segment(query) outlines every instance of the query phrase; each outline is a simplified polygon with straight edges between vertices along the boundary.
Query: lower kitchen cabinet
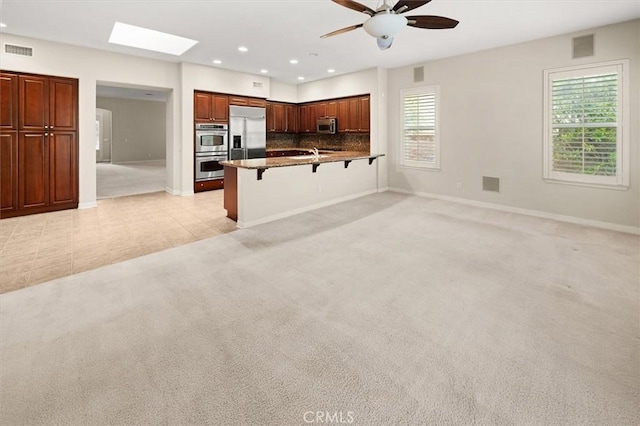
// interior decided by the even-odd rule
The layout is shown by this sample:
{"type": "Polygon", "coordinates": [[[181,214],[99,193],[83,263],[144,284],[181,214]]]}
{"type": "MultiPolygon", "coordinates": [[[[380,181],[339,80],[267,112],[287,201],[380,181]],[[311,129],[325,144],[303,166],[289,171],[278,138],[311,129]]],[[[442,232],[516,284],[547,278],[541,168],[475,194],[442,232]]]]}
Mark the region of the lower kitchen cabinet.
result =
{"type": "Polygon", "coordinates": [[[200,181],[194,181],[194,192],[200,192],[219,189],[224,189],[224,179],[212,179],[214,180],[200,181]]]}

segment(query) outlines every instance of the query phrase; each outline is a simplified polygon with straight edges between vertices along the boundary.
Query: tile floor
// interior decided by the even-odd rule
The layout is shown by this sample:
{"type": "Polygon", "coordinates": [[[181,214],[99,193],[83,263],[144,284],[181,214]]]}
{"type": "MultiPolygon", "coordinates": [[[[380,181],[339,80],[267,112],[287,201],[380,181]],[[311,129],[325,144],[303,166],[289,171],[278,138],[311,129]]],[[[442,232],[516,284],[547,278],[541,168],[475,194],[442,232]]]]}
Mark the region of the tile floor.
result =
{"type": "Polygon", "coordinates": [[[0,220],[0,293],[3,293],[118,262],[230,232],[236,229],[236,223],[226,217],[226,212],[223,208],[223,190],[199,193],[188,197],[174,196],[162,192],[99,200],[97,208],[78,210],[68,210],[0,220]]]}

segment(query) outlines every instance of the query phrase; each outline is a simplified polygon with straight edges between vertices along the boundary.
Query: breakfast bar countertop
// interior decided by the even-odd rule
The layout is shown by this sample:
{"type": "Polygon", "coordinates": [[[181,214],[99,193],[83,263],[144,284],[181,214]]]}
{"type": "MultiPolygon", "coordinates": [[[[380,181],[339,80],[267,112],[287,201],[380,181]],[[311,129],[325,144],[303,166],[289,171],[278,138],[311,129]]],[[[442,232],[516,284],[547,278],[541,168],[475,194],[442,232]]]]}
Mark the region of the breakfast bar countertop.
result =
{"type": "Polygon", "coordinates": [[[248,169],[264,169],[276,167],[283,167],[314,164],[326,163],[364,159],[373,159],[384,156],[386,154],[371,154],[367,152],[338,151],[330,152],[326,152],[320,151],[320,155],[318,159],[312,155],[288,157],[280,157],[260,158],[240,160],[231,160],[219,162],[224,166],[248,169]]]}

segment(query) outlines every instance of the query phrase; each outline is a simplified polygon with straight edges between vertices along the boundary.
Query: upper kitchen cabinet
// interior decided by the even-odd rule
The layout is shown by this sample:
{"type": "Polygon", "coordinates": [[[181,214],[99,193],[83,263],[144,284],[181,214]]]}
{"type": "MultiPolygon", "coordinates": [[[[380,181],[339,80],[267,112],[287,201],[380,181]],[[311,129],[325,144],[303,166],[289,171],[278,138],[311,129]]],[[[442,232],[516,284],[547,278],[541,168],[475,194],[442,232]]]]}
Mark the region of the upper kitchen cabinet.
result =
{"type": "Polygon", "coordinates": [[[286,124],[285,105],[278,103],[272,103],[270,102],[266,104],[266,118],[267,132],[274,133],[280,133],[285,132],[286,124]]]}
{"type": "Polygon", "coordinates": [[[283,103],[268,102],[266,106],[267,132],[272,133],[296,133],[298,129],[298,108],[296,105],[283,103]]]}
{"type": "Polygon", "coordinates": [[[266,107],[267,103],[265,99],[257,98],[246,97],[236,96],[229,96],[229,105],[241,106],[262,107],[266,107]]]}
{"type": "Polygon", "coordinates": [[[360,132],[366,133],[370,131],[370,96],[363,96],[358,98],[359,119],[358,130],[360,132]]]}
{"type": "Polygon", "coordinates": [[[290,133],[297,133],[299,128],[298,108],[296,105],[289,104],[285,105],[286,125],[285,132],[290,133]]]}
{"type": "Polygon", "coordinates": [[[357,96],[338,100],[338,111],[337,115],[338,121],[338,133],[366,133],[370,131],[370,96],[357,96]]]}
{"type": "Polygon", "coordinates": [[[333,118],[337,117],[338,113],[338,101],[334,100],[330,101],[328,101],[327,104],[326,116],[329,117],[333,118]]]}
{"type": "Polygon", "coordinates": [[[330,116],[327,113],[327,108],[328,102],[320,102],[316,103],[316,118],[325,118],[330,116]]]}
{"type": "Polygon", "coordinates": [[[299,106],[299,133],[316,133],[317,112],[316,104],[307,104],[299,106]]]}
{"type": "Polygon", "coordinates": [[[226,95],[222,95],[204,92],[194,92],[194,121],[197,123],[207,123],[216,122],[227,123],[228,121],[229,105],[229,97],[226,95]]]}
{"type": "Polygon", "coordinates": [[[19,80],[17,74],[7,73],[0,73],[0,93],[2,94],[0,108],[0,129],[5,130],[18,130],[18,92],[19,80]]]}
{"type": "Polygon", "coordinates": [[[19,131],[50,129],[65,131],[77,131],[77,109],[78,89],[77,80],[71,79],[24,75],[19,75],[19,131]]]}

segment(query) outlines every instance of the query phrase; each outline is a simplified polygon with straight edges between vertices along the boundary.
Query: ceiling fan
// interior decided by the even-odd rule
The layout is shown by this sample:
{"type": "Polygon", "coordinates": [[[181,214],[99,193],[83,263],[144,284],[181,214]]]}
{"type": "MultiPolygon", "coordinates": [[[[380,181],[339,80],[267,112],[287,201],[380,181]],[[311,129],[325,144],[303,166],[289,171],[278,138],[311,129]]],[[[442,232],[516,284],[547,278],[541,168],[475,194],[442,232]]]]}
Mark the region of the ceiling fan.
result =
{"type": "Polygon", "coordinates": [[[355,25],[337,30],[320,37],[324,38],[340,34],[363,27],[366,32],[377,39],[378,47],[382,50],[388,49],[393,44],[393,36],[399,32],[403,27],[408,26],[427,29],[447,29],[456,27],[459,21],[445,17],[428,15],[408,16],[403,16],[400,14],[413,10],[430,2],[431,0],[406,1],[400,0],[392,7],[390,0],[383,0],[383,4],[376,11],[370,8],[353,0],[331,0],[340,5],[366,14],[370,16],[364,23],[355,25]]]}

